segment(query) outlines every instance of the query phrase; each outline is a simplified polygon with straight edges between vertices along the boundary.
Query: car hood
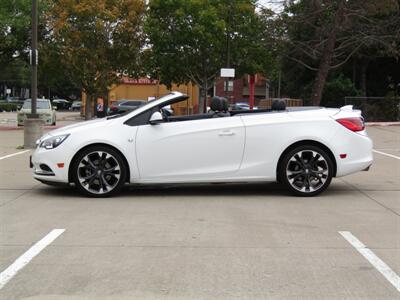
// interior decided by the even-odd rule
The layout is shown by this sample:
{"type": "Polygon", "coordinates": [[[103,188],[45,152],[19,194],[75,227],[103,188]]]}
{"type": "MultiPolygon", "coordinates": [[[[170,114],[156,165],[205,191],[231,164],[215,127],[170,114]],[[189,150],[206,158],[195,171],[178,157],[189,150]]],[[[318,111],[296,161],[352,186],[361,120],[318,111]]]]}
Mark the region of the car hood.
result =
{"type": "Polygon", "coordinates": [[[109,126],[112,121],[114,120],[108,120],[105,118],[100,118],[102,119],[98,119],[87,121],[85,121],[69,125],[53,130],[48,133],[48,135],[53,136],[67,134],[71,134],[75,132],[81,131],[89,129],[98,128],[105,126],[109,126]]]}

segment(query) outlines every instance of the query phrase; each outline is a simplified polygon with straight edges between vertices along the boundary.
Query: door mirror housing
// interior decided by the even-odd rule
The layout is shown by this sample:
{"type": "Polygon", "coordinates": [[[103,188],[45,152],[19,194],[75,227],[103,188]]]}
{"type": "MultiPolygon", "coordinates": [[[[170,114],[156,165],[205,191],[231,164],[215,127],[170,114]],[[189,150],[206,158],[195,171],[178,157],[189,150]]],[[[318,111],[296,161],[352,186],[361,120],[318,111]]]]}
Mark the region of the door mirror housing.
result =
{"type": "Polygon", "coordinates": [[[163,122],[163,117],[161,113],[157,111],[153,113],[150,118],[149,122],[151,125],[155,125],[159,124],[163,122]]]}

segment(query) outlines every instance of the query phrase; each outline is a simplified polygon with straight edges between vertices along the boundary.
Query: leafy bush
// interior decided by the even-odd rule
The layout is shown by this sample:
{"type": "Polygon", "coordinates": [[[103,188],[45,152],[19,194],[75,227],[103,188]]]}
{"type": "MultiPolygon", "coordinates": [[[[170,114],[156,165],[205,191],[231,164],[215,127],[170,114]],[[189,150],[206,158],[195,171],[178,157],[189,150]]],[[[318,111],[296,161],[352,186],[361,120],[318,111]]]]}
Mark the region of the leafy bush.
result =
{"type": "Polygon", "coordinates": [[[0,103],[0,112],[4,111],[8,112],[17,111],[21,106],[21,105],[10,103],[0,103]]]}
{"type": "Polygon", "coordinates": [[[356,96],[360,95],[360,91],[355,88],[351,80],[343,75],[342,73],[337,76],[329,79],[326,83],[323,94],[322,99],[321,105],[327,107],[340,107],[345,105],[345,96],[356,96]]]}
{"type": "Polygon", "coordinates": [[[356,109],[360,109],[366,121],[377,122],[381,122],[400,121],[400,98],[393,98],[387,97],[380,99],[369,99],[353,100],[348,104],[352,104],[356,109]]]}

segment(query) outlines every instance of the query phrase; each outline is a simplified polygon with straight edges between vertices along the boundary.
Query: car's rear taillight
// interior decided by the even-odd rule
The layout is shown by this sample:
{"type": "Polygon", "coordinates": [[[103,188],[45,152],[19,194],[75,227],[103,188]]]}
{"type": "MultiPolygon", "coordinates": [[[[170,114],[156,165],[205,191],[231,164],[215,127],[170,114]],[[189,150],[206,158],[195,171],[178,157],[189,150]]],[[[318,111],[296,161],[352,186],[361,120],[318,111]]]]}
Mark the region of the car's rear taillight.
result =
{"type": "Polygon", "coordinates": [[[117,107],[113,106],[110,108],[112,111],[116,111],[119,109],[117,107]]]}
{"type": "Polygon", "coordinates": [[[361,131],[365,129],[365,126],[364,121],[362,117],[352,117],[348,118],[343,118],[335,120],[348,129],[354,132],[361,131]]]}

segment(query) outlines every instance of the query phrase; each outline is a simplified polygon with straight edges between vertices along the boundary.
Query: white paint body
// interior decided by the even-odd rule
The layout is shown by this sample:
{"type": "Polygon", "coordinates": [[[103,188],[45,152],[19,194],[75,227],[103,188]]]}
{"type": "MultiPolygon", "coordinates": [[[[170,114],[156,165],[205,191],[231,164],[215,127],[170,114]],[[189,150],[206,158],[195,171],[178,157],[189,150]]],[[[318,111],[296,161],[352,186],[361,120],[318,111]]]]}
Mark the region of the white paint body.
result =
{"type": "Polygon", "coordinates": [[[69,167],[75,154],[84,147],[95,144],[106,144],[118,149],[125,158],[129,166],[129,183],[172,183],[270,181],[276,181],[276,176],[278,161],[284,151],[296,142],[313,141],[325,145],[333,154],[337,168],[336,176],[344,176],[364,169],[372,165],[372,142],[365,131],[352,132],[334,120],[345,117],[355,117],[360,115],[360,111],[319,108],[300,111],[285,111],[236,115],[229,117],[225,117],[165,123],[154,125],[147,124],[136,126],[126,125],[126,121],[147,111],[184,95],[176,92],[149,103],[126,115],[111,119],[104,118],[68,126],[52,131],[40,139],[44,140],[50,136],[69,134],[68,138],[60,145],[53,149],[37,148],[32,157],[35,172],[41,163],[47,165],[54,171],[54,176],[45,176],[34,173],[34,177],[39,180],[69,183],[69,167]],[[340,154],[348,154],[345,159],[340,159],[340,154]],[[58,168],[57,163],[64,163],[64,167],[58,168]]]}

